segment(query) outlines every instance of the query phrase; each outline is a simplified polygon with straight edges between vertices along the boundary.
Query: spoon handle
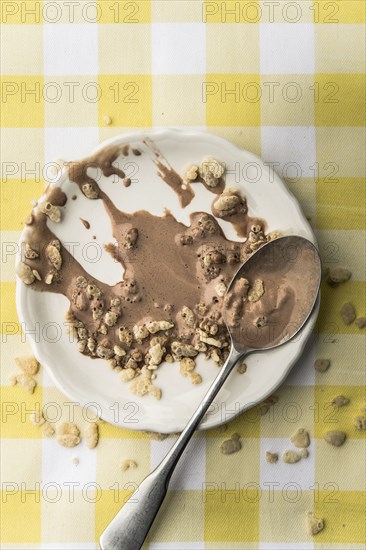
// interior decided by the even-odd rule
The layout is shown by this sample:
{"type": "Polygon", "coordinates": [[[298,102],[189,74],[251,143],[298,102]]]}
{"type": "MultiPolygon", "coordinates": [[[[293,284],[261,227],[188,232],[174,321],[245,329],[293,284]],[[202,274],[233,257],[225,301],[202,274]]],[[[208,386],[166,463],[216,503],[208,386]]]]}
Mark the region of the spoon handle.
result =
{"type": "Polygon", "coordinates": [[[197,427],[207,412],[217,394],[238,360],[244,356],[244,352],[238,352],[233,346],[230,355],[212,384],[200,405],[195,412],[172,448],[160,464],[150,475],[146,477],[115,517],[100,537],[100,545],[102,550],[140,550],[165,497],[170,479],[177,463],[197,427]]]}

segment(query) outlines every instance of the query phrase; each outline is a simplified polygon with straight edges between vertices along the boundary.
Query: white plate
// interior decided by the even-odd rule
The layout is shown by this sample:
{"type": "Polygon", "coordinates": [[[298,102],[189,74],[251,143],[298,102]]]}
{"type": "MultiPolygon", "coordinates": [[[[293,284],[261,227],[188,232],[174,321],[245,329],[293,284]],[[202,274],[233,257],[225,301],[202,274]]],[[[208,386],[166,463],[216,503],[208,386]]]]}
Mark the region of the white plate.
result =
{"type": "MultiPolygon", "coordinates": [[[[109,367],[105,361],[98,359],[93,360],[78,353],[75,343],[70,343],[65,328],[64,315],[68,307],[68,300],[62,295],[36,292],[17,280],[16,300],[19,318],[25,325],[34,354],[47,369],[53,381],[65,395],[81,405],[95,410],[108,422],[131,429],[169,433],[181,431],[200,402],[217,372],[215,364],[200,357],[197,362],[197,370],[202,376],[204,382],[196,387],[178,373],[178,364],[166,364],[159,368],[157,384],[163,391],[163,398],[159,401],[150,396],[139,398],[131,394],[127,387],[109,367]]],[[[132,174],[133,183],[128,189],[103,176],[97,182],[121,209],[130,212],[143,209],[160,216],[167,207],[179,221],[189,224],[189,213],[196,211],[209,211],[213,196],[201,185],[194,186],[196,196],[189,206],[182,210],[174,192],[157,176],[152,153],[142,141],[148,136],[154,141],[175,170],[181,173],[188,164],[201,162],[204,157],[211,156],[225,162],[227,187],[239,187],[246,194],[250,215],[262,217],[268,222],[269,231],[280,230],[284,233],[301,235],[315,243],[315,237],[297,202],[279,178],[256,156],[240,149],[223,139],[208,133],[194,131],[160,130],[122,135],[103,143],[98,149],[113,144],[130,144],[143,150],[145,154],[119,159],[125,172],[132,174]]],[[[243,375],[233,372],[218,396],[201,428],[205,429],[214,427],[261,401],[279,386],[301,354],[314,326],[317,315],[317,309],[298,338],[272,351],[254,354],[247,359],[248,371],[243,375]]],[[[49,224],[52,230],[63,243],[74,243],[74,256],[91,275],[109,284],[115,284],[120,278],[120,268],[102,248],[102,244],[112,240],[109,221],[101,201],[91,201],[85,198],[64,172],[57,182],[68,195],[78,194],[78,200],[67,202],[63,224],[49,224]],[[78,218],[85,218],[91,222],[91,230],[84,229],[78,218]],[[92,240],[92,235],[97,235],[97,241],[92,240]]],[[[231,224],[218,220],[228,238],[238,239],[231,224]]],[[[155,269],[159,270],[158,255],[155,269]]]]}

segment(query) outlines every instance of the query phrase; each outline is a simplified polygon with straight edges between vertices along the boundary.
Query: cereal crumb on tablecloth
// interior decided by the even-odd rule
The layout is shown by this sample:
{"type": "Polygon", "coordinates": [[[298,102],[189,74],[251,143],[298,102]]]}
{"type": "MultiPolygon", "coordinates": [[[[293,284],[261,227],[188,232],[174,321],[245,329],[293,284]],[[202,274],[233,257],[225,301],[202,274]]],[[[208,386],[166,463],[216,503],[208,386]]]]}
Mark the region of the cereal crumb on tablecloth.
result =
{"type": "Polygon", "coordinates": [[[314,514],[311,512],[307,512],[306,519],[308,533],[312,535],[315,535],[320,532],[324,529],[324,521],[325,520],[316,518],[314,514]]]}

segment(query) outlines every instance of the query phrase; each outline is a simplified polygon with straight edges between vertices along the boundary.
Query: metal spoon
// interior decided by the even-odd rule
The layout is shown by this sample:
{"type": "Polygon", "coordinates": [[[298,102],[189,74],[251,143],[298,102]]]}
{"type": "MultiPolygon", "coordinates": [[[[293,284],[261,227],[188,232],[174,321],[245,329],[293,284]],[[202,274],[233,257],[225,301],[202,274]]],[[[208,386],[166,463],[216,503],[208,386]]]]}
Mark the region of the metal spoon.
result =
{"type": "MultiPolygon", "coordinates": [[[[261,275],[266,286],[266,279],[270,282],[272,276],[272,289],[277,286],[274,292],[285,297],[284,306],[288,305],[288,300],[292,300],[291,318],[286,320],[285,326],[273,326],[268,332],[256,331],[247,331],[244,323],[240,322],[233,327],[233,320],[230,307],[224,316],[231,338],[231,350],[228,358],[196,411],[170,451],[157,468],[145,479],[105,530],[100,539],[101,550],[140,550],[165,497],[172,474],[191,437],[208,410],[218,392],[238,361],[253,352],[271,349],[283,344],[298,334],[308,319],[315,306],[319,291],[321,276],[321,265],[318,251],[312,243],[303,237],[289,236],[270,241],[257,250],[240,268],[229,285],[226,303],[230,304],[230,294],[236,296],[236,286],[242,277],[252,282],[261,275]],[[286,294],[286,289],[291,288],[300,289],[301,299],[296,298],[296,294],[286,294]]],[[[243,315],[244,322],[248,315],[243,315]]]]}

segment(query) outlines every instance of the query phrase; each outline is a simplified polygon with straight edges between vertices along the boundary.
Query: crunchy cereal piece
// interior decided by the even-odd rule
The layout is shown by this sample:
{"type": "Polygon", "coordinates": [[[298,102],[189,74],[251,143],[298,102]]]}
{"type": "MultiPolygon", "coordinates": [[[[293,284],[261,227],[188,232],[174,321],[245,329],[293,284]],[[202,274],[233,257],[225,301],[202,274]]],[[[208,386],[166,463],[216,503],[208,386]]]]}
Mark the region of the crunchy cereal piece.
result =
{"type": "Polygon", "coordinates": [[[194,357],[198,355],[198,351],[195,349],[193,345],[187,344],[182,343],[177,341],[173,341],[171,345],[172,353],[176,356],[180,358],[183,357],[194,357]]]}
{"type": "MultiPolygon", "coordinates": [[[[193,242],[193,237],[190,235],[182,235],[179,241],[182,246],[192,245],[194,241],[193,242]]],[[[171,311],[168,310],[164,308],[164,310],[170,313],[171,311]]]]}
{"type": "Polygon", "coordinates": [[[204,331],[200,329],[198,329],[198,332],[201,343],[202,342],[209,345],[220,348],[222,347],[222,342],[219,340],[211,337],[204,331]]]}
{"type": "Polygon", "coordinates": [[[160,320],[162,321],[153,321],[149,323],[148,323],[146,327],[150,334],[155,334],[156,332],[168,330],[174,327],[174,323],[164,320],[160,320]]]}
{"type": "Polygon", "coordinates": [[[184,181],[188,182],[197,180],[199,169],[198,165],[191,164],[185,171],[184,176],[184,181]]]}
{"type": "Polygon", "coordinates": [[[242,446],[238,434],[233,434],[230,439],[226,440],[221,444],[220,449],[221,453],[227,455],[235,453],[241,450],[242,446]]]}
{"type": "Polygon", "coordinates": [[[126,459],[121,462],[121,470],[124,472],[128,470],[129,468],[133,468],[134,469],[138,467],[137,462],[131,459],[126,459]]]}
{"type": "Polygon", "coordinates": [[[149,365],[154,366],[158,366],[161,362],[166,349],[165,347],[161,347],[160,343],[158,343],[151,347],[150,348],[148,352],[150,356],[149,365]]]}
{"type": "Polygon", "coordinates": [[[185,320],[185,324],[189,327],[194,327],[195,325],[195,315],[193,311],[189,308],[187,306],[183,306],[182,311],[181,309],[181,314],[184,320],[185,320]]]}
{"type": "Polygon", "coordinates": [[[34,269],[33,268],[32,272],[36,280],[37,279],[39,281],[43,280],[42,279],[42,278],[38,271],[34,269]]]}
{"type": "Polygon", "coordinates": [[[261,328],[267,325],[267,318],[263,316],[259,316],[255,322],[255,323],[258,328],[261,328]]]}
{"type": "MultiPolygon", "coordinates": [[[[102,317],[104,312],[103,313],[104,304],[103,300],[97,300],[99,299],[92,301],[92,312],[93,320],[97,320],[101,318],[102,317]]],[[[77,297],[76,302],[76,306],[80,311],[84,310],[88,308],[88,301],[85,296],[84,294],[82,295],[77,297]]],[[[106,324],[102,323],[106,328],[106,324]]]]}
{"type": "Polygon", "coordinates": [[[207,304],[202,303],[198,303],[196,306],[196,310],[198,314],[198,315],[203,316],[207,313],[208,309],[206,305],[207,304]]]}
{"type": "Polygon", "coordinates": [[[285,463],[292,464],[296,463],[300,461],[302,457],[300,453],[296,451],[292,450],[288,450],[286,451],[285,451],[282,458],[285,463]]]}
{"type": "Polygon", "coordinates": [[[55,431],[52,425],[47,421],[41,426],[41,427],[43,435],[48,438],[52,437],[54,435],[55,431]]]}
{"type": "Polygon", "coordinates": [[[348,404],[349,404],[350,400],[344,396],[342,395],[338,395],[332,400],[332,404],[338,408],[342,407],[348,404]]]}
{"type": "Polygon", "coordinates": [[[165,357],[165,361],[168,363],[174,363],[174,359],[172,355],[171,354],[167,354],[165,357]]]}
{"type": "Polygon", "coordinates": [[[28,356],[26,357],[17,357],[16,356],[15,361],[18,367],[25,373],[32,376],[38,373],[40,366],[39,362],[37,360],[34,356],[28,356]]]}
{"type": "Polygon", "coordinates": [[[134,248],[136,245],[139,237],[139,233],[137,228],[130,228],[132,229],[128,230],[124,238],[124,244],[125,248],[130,249],[134,248]]]}
{"type": "Polygon", "coordinates": [[[213,256],[214,255],[210,252],[206,254],[205,254],[202,259],[203,267],[208,268],[214,264],[217,263],[224,263],[222,262],[215,262],[213,256]]]}
{"type": "Polygon", "coordinates": [[[97,199],[99,195],[97,190],[89,183],[85,183],[82,187],[82,191],[85,196],[89,199],[93,200],[97,199]]]}
{"type": "Polygon", "coordinates": [[[46,256],[48,260],[52,267],[58,271],[61,269],[62,263],[62,258],[59,249],[52,243],[47,246],[46,251],[46,256]]]}
{"type": "Polygon", "coordinates": [[[292,435],[291,440],[291,442],[298,448],[305,448],[309,447],[310,443],[310,439],[309,434],[304,428],[300,428],[292,435]]]}
{"type": "Polygon", "coordinates": [[[188,371],[187,376],[193,385],[197,385],[201,383],[202,381],[202,379],[201,375],[195,372],[189,372],[188,371]]]}
{"type": "Polygon", "coordinates": [[[240,197],[235,194],[226,194],[222,193],[214,203],[214,207],[217,211],[226,215],[230,212],[236,208],[240,202],[240,197]]]}
{"type": "Polygon", "coordinates": [[[212,234],[216,233],[217,230],[217,226],[211,217],[206,213],[202,213],[199,218],[197,223],[198,227],[196,227],[196,230],[192,230],[197,237],[201,232],[201,236],[203,236],[208,233],[208,234],[212,234]]]}
{"type": "Polygon", "coordinates": [[[41,411],[35,411],[31,413],[30,418],[31,422],[35,425],[40,426],[44,424],[45,423],[45,419],[41,411]]]}
{"type": "Polygon", "coordinates": [[[112,311],[108,311],[105,315],[104,317],[104,321],[107,326],[111,327],[115,325],[118,319],[119,315],[116,313],[112,311]]]}
{"type": "Polygon", "coordinates": [[[78,276],[76,280],[76,287],[80,288],[84,288],[87,287],[87,280],[82,276],[78,276]]]}
{"type": "Polygon", "coordinates": [[[39,257],[39,255],[36,251],[32,249],[28,243],[25,243],[24,252],[24,254],[25,258],[30,259],[35,259],[39,257]]]}
{"type": "Polygon", "coordinates": [[[266,238],[262,227],[260,224],[255,224],[251,226],[250,231],[248,236],[248,240],[249,246],[251,250],[255,250],[260,246],[266,242],[266,238]]]}
{"type": "Polygon", "coordinates": [[[244,374],[247,370],[247,366],[246,363],[240,363],[237,368],[237,372],[240,374],[244,374]]]}
{"type": "Polygon", "coordinates": [[[91,337],[89,337],[87,341],[87,346],[88,350],[92,353],[95,351],[96,347],[97,344],[95,339],[91,337]]]}
{"type": "Polygon", "coordinates": [[[123,369],[120,374],[120,377],[123,382],[128,382],[134,379],[136,375],[136,371],[133,368],[129,367],[124,369],[123,369]]]}
{"type": "Polygon", "coordinates": [[[119,357],[122,357],[126,355],[126,351],[121,347],[117,345],[115,345],[113,349],[115,355],[119,357]]]}
{"type": "Polygon", "coordinates": [[[107,326],[103,323],[102,322],[99,328],[98,327],[98,332],[101,334],[108,334],[108,330],[107,326]]]}
{"type": "Polygon", "coordinates": [[[74,456],[72,459],[72,464],[76,466],[79,465],[79,461],[80,462],[78,457],[74,456]]]}
{"type": "Polygon", "coordinates": [[[346,439],[346,433],[345,433],[341,431],[333,430],[335,431],[327,431],[323,436],[325,441],[333,446],[338,447],[342,446],[344,443],[346,439]]]}
{"type": "Polygon", "coordinates": [[[96,447],[98,443],[99,437],[99,432],[98,425],[96,422],[92,422],[87,424],[87,426],[84,433],[86,445],[89,449],[92,449],[96,447]]]}
{"type": "Polygon", "coordinates": [[[134,336],[137,341],[141,341],[148,337],[150,333],[148,329],[144,326],[140,325],[135,325],[133,328],[133,332],[134,336]]]}
{"type": "Polygon", "coordinates": [[[307,512],[306,519],[307,529],[310,535],[315,535],[320,532],[324,529],[324,521],[325,520],[316,518],[314,514],[311,512],[307,512]]]}
{"type": "Polygon", "coordinates": [[[114,352],[112,349],[99,345],[96,350],[96,353],[99,358],[108,360],[112,358],[114,354],[114,352]]]}
{"type": "Polygon", "coordinates": [[[112,123],[112,119],[109,115],[105,115],[104,114],[103,119],[104,124],[109,125],[113,124],[112,123]]]}
{"type": "Polygon", "coordinates": [[[133,393],[138,396],[142,396],[146,395],[149,391],[149,388],[151,384],[150,378],[146,376],[138,376],[132,383],[129,387],[132,393],[133,393]]]}
{"type": "Polygon", "coordinates": [[[79,428],[73,423],[65,422],[57,427],[57,442],[62,446],[69,448],[71,448],[78,445],[81,441],[79,436],[80,432],[79,428]]]}
{"type": "Polygon", "coordinates": [[[149,395],[153,396],[155,399],[160,400],[162,394],[161,389],[151,384],[148,389],[148,391],[149,395]]]}
{"type": "Polygon", "coordinates": [[[260,300],[264,293],[265,292],[264,285],[263,281],[259,279],[256,279],[251,287],[248,292],[248,300],[251,302],[256,302],[260,300]]]}
{"type": "Polygon", "coordinates": [[[199,328],[204,332],[208,334],[206,335],[215,336],[218,332],[218,324],[213,322],[209,319],[205,319],[200,323],[199,328]]]}
{"type": "Polygon", "coordinates": [[[221,366],[222,364],[222,359],[220,355],[218,354],[220,353],[219,350],[215,349],[212,349],[210,353],[210,357],[213,361],[221,366]]]}
{"type": "Polygon", "coordinates": [[[355,319],[355,324],[359,329],[365,328],[366,324],[366,317],[360,317],[355,319]]]}
{"type": "Polygon", "coordinates": [[[41,212],[47,215],[52,222],[59,223],[61,220],[61,211],[60,207],[53,205],[49,202],[43,202],[40,206],[40,208],[41,212]]]}
{"type": "Polygon", "coordinates": [[[100,289],[94,284],[88,284],[85,289],[85,291],[87,295],[88,298],[98,298],[100,297],[102,293],[100,289]]]}
{"type": "Polygon", "coordinates": [[[130,347],[132,343],[133,339],[133,336],[131,332],[128,328],[122,326],[121,328],[120,326],[118,332],[119,340],[127,346],[130,347]]]}
{"type": "Polygon", "coordinates": [[[314,362],[314,367],[317,372],[319,372],[323,373],[327,371],[331,364],[331,361],[328,359],[316,359],[315,364],[314,362]]]}
{"type": "Polygon", "coordinates": [[[356,318],[356,314],[354,306],[349,302],[343,305],[341,309],[341,315],[343,322],[347,325],[351,324],[356,318]]]}
{"type": "Polygon", "coordinates": [[[16,381],[16,383],[22,386],[25,390],[31,394],[33,394],[35,389],[37,385],[36,381],[28,374],[22,373],[23,374],[19,374],[15,375],[16,381]]]}
{"type": "Polygon", "coordinates": [[[276,231],[278,230],[274,231],[273,231],[268,234],[267,235],[267,240],[269,241],[274,240],[283,236],[283,233],[280,231],[276,231]]]}
{"type": "Polygon", "coordinates": [[[60,252],[61,249],[61,244],[59,240],[57,239],[53,239],[55,240],[52,240],[49,244],[56,247],[60,252]]]}
{"type": "Polygon", "coordinates": [[[79,327],[77,330],[77,336],[81,339],[86,339],[88,336],[88,332],[86,328],[84,327],[79,327]]]}
{"type": "Polygon", "coordinates": [[[48,285],[52,284],[53,280],[54,280],[55,274],[53,271],[51,271],[46,275],[45,279],[45,283],[48,285]]]}
{"type": "Polygon", "coordinates": [[[32,284],[35,280],[35,277],[30,266],[29,266],[23,262],[19,262],[16,267],[16,273],[17,275],[21,280],[24,284],[28,285],[32,284]]]}
{"type": "Polygon", "coordinates": [[[278,462],[279,457],[278,453],[273,453],[269,451],[266,451],[266,459],[267,463],[269,463],[273,464],[278,462]]]}
{"type": "Polygon", "coordinates": [[[227,188],[222,194],[218,196],[218,199],[213,203],[212,208],[215,216],[220,218],[224,218],[235,215],[239,213],[245,215],[248,209],[247,208],[246,198],[242,196],[239,190],[235,188],[227,188]]]}
{"type": "Polygon", "coordinates": [[[337,267],[333,268],[328,268],[326,274],[326,281],[332,286],[337,286],[342,283],[347,282],[351,277],[352,273],[348,269],[341,267],[337,267]]]}
{"type": "Polygon", "coordinates": [[[180,360],[180,373],[185,376],[190,372],[191,372],[195,369],[196,365],[195,360],[189,357],[185,357],[180,360]]]}
{"type": "Polygon", "coordinates": [[[199,168],[199,174],[207,186],[214,188],[218,185],[221,177],[223,176],[225,169],[224,165],[217,160],[212,157],[208,157],[203,160],[199,168]]]}
{"type": "Polygon", "coordinates": [[[224,296],[227,290],[225,283],[221,282],[220,282],[215,285],[215,291],[217,295],[217,296],[222,297],[224,296]]]}
{"type": "Polygon", "coordinates": [[[366,416],[357,416],[354,420],[354,425],[356,429],[357,430],[361,431],[362,430],[366,430],[366,416]]]}
{"type": "Polygon", "coordinates": [[[88,340],[84,339],[77,342],[77,348],[80,353],[84,353],[87,347],[88,340]]]}

